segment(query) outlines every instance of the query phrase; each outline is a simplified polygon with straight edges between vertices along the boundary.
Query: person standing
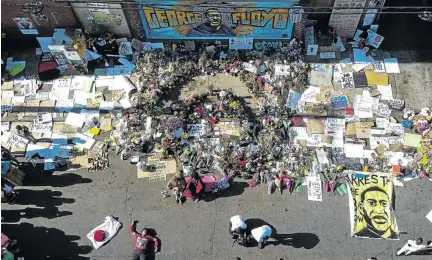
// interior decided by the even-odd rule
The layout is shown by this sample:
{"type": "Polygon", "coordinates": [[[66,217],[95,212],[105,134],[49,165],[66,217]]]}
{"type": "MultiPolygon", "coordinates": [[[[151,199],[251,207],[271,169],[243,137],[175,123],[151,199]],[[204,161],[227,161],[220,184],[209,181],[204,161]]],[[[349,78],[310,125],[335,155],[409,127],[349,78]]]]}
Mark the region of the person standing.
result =
{"type": "Polygon", "coordinates": [[[155,254],[158,250],[159,246],[159,242],[157,238],[150,235],[148,230],[149,229],[145,228],[141,231],[141,233],[136,232],[136,228],[135,226],[137,222],[138,221],[133,221],[130,226],[130,231],[134,239],[135,247],[135,249],[133,253],[132,260],[144,260],[146,256],[151,252],[147,251],[149,250],[148,245],[149,243],[153,243],[154,249],[155,254]]]}

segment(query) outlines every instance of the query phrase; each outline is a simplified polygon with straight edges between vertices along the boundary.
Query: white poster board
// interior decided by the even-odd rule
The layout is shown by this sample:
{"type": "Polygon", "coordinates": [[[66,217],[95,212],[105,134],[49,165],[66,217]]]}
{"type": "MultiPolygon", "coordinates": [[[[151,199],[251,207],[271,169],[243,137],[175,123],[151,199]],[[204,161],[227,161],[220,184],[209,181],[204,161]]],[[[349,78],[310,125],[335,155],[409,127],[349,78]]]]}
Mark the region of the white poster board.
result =
{"type": "Polygon", "coordinates": [[[308,190],[308,200],[315,201],[322,201],[322,182],[319,175],[315,176],[308,176],[306,177],[308,190]]]}
{"type": "Polygon", "coordinates": [[[329,25],[330,26],[336,29],[336,33],[341,36],[353,37],[359,22],[362,15],[363,9],[348,9],[351,8],[364,8],[367,0],[335,0],[334,8],[348,8],[346,9],[333,9],[332,14],[330,18],[329,25]]]}

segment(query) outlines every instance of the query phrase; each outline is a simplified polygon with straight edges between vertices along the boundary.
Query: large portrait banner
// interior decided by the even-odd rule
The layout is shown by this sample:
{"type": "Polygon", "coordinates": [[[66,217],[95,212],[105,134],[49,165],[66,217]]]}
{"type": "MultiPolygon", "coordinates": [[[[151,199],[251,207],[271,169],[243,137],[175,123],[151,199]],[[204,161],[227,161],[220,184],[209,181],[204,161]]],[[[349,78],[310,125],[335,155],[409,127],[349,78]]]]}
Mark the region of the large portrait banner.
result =
{"type": "Polygon", "coordinates": [[[140,12],[147,38],[152,39],[211,39],[215,38],[222,39],[228,39],[232,37],[240,37],[247,36],[256,39],[290,39],[292,34],[293,24],[292,19],[289,19],[290,9],[297,2],[268,2],[264,1],[260,2],[213,2],[197,0],[160,1],[156,4],[152,4],[147,0],[136,0],[141,3],[142,8],[140,12]]]}
{"type": "Polygon", "coordinates": [[[378,239],[391,239],[395,240],[399,239],[399,233],[394,208],[393,184],[392,179],[388,174],[382,173],[372,173],[351,171],[347,171],[348,175],[346,179],[349,190],[349,198],[351,229],[351,235],[355,237],[378,239]]]}

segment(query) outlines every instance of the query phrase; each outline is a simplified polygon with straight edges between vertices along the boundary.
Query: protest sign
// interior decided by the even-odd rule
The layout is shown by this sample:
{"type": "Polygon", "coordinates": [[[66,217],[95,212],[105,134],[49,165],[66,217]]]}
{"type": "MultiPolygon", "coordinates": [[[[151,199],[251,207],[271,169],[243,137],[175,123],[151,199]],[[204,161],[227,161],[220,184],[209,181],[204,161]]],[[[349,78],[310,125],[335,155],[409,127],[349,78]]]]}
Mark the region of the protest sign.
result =
{"type": "Polygon", "coordinates": [[[353,73],[351,72],[347,72],[349,73],[344,73],[342,77],[342,87],[347,89],[351,89],[355,88],[353,73]]]}
{"type": "Polygon", "coordinates": [[[133,52],[132,47],[130,42],[121,42],[119,48],[119,55],[125,56],[132,55],[133,55],[133,52]]]}
{"type": "Polygon", "coordinates": [[[398,100],[394,99],[389,101],[389,104],[392,109],[399,110],[403,110],[405,108],[405,104],[403,100],[398,100]]]}
{"type": "Polygon", "coordinates": [[[14,21],[20,30],[23,34],[38,34],[38,32],[30,18],[13,18],[14,21]]]}
{"type": "Polygon", "coordinates": [[[315,201],[322,201],[322,182],[319,175],[315,176],[308,176],[306,177],[307,181],[308,191],[308,200],[315,201]]]}
{"type": "Polygon", "coordinates": [[[395,212],[393,208],[394,203],[393,188],[393,184],[392,179],[383,174],[378,174],[363,172],[347,171],[348,174],[346,179],[349,190],[349,204],[351,224],[351,235],[356,237],[382,239],[399,239],[399,232],[396,220],[395,212]]]}
{"type": "Polygon", "coordinates": [[[200,135],[201,129],[201,125],[199,124],[188,124],[187,127],[188,135],[191,136],[196,137],[200,135]]]}
{"type": "Polygon", "coordinates": [[[380,44],[383,42],[384,38],[384,37],[371,30],[368,30],[368,36],[366,40],[366,44],[376,48],[379,48],[380,44]]]}
{"type": "Polygon", "coordinates": [[[253,73],[257,73],[257,68],[252,64],[245,62],[243,64],[243,68],[247,71],[253,73]]]}
{"type": "Polygon", "coordinates": [[[275,75],[290,75],[291,72],[290,65],[275,65],[275,75]]]}
{"type": "Polygon", "coordinates": [[[12,133],[7,141],[8,144],[10,144],[10,147],[13,148],[22,148],[26,147],[29,141],[29,140],[26,139],[12,133]]]}
{"type": "Polygon", "coordinates": [[[290,88],[288,95],[287,101],[287,105],[289,108],[294,110],[297,109],[299,100],[300,100],[301,96],[300,94],[296,92],[291,89],[290,88]]]}
{"type": "Polygon", "coordinates": [[[240,50],[244,49],[251,50],[253,49],[253,38],[251,37],[231,37],[233,38],[229,38],[229,49],[236,50],[240,50]]]}
{"type": "Polygon", "coordinates": [[[325,133],[330,134],[339,133],[343,133],[345,130],[345,121],[344,119],[334,118],[327,118],[326,122],[325,123],[325,133]]]}
{"type": "Polygon", "coordinates": [[[330,19],[329,24],[332,28],[336,29],[337,34],[340,36],[345,36],[349,38],[353,37],[360,20],[362,13],[358,11],[360,9],[348,9],[351,8],[364,8],[365,6],[366,0],[336,0],[334,3],[334,7],[336,7],[332,12],[330,19]],[[348,8],[346,9],[336,9],[337,8],[348,8]]]}
{"type": "Polygon", "coordinates": [[[322,134],[309,134],[307,138],[307,146],[314,147],[318,147],[322,146],[322,134]]]}
{"type": "Polygon", "coordinates": [[[343,95],[345,96],[341,96],[331,97],[330,100],[331,104],[333,108],[334,109],[338,109],[347,108],[349,106],[348,101],[348,100],[347,96],[343,95]]]}

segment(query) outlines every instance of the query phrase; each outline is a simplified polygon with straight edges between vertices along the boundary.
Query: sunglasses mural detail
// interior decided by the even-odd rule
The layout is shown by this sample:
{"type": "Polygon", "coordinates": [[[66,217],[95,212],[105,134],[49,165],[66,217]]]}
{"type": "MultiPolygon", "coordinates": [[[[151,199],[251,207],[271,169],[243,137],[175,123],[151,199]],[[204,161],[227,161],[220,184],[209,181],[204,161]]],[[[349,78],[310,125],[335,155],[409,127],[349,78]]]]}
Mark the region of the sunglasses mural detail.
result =
{"type": "Polygon", "coordinates": [[[136,2],[143,3],[140,11],[146,33],[149,39],[205,39],[216,38],[225,39],[236,36],[245,36],[252,37],[256,39],[290,39],[292,34],[293,26],[292,19],[289,19],[289,15],[290,8],[294,6],[295,2],[269,2],[265,1],[259,2],[235,2],[219,3],[203,1],[159,1],[157,8],[153,5],[145,5],[152,1],[141,0],[136,2]],[[274,8],[267,8],[270,6],[274,8]]]}

